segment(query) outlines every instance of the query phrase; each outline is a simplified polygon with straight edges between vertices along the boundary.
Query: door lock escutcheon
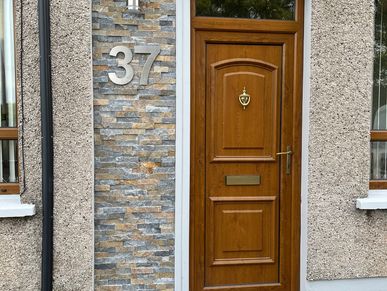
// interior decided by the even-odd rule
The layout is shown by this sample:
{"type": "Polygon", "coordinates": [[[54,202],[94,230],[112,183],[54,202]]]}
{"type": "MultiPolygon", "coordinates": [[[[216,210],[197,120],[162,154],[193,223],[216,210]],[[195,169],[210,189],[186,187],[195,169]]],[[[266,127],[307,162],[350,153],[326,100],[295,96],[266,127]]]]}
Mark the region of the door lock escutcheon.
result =
{"type": "Polygon", "coordinates": [[[289,175],[290,175],[291,171],[291,157],[293,153],[291,149],[291,146],[287,146],[287,148],[286,152],[280,152],[275,155],[279,156],[283,156],[286,155],[286,174],[289,175]]]}

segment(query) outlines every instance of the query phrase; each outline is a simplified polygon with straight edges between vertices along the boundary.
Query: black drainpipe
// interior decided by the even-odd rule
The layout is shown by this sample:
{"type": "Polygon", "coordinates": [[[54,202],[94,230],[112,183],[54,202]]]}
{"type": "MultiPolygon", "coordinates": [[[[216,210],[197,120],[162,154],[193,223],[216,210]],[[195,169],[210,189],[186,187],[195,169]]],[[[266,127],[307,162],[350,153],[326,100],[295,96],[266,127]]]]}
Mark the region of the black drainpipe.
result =
{"type": "Polygon", "coordinates": [[[50,31],[50,0],[39,0],[38,4],[39,26],[40,62],[40,83],[41,105],[42,163],[42,193],[43,215],[42,238],[42,266],[41,291],[52,291],[53,279],[53,188],[54,183],[53,178],[53,166],[54,162],[53,147],[53,117],[52,94],[51,71],[50,31]]]}

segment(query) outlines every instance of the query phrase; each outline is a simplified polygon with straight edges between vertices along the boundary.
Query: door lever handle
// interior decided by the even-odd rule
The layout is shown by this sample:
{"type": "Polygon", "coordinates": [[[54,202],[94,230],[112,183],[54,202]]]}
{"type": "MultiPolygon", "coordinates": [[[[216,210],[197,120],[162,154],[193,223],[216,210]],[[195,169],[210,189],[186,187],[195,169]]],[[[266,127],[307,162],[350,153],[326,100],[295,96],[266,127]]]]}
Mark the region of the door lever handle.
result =
{"type": "Polygon", "coordinates": [[[281,156],[286,155],[286,174],[289,175],[290,175],[291,171],[291,156],[293,153],[291,149],[291,146],[287,146],[287,151],[285,152],[280,152],[276,153],[277,156],[281,156]]]}

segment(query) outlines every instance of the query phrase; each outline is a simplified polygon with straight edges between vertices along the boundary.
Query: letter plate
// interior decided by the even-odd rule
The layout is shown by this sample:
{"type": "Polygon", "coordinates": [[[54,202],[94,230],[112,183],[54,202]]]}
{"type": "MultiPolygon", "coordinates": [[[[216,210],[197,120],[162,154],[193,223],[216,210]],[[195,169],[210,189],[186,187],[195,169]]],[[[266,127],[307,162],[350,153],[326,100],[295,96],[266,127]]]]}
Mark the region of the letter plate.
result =
{"type": "Polygon", "coordinates": [[[245,175],[247,176],[225,176],[225,184],[228,186],[235,186],[240,185],[238,186],[247,185],[260,185],[261,181],[261,177],[259,176],[251,176],[245,175]]]}

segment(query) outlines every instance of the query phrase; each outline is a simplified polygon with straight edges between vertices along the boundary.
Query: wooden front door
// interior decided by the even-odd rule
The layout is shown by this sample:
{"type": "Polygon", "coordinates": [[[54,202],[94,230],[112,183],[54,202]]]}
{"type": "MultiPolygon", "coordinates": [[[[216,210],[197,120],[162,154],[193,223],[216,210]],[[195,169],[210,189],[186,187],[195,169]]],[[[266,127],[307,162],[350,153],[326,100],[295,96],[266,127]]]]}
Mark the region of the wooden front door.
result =
{"type": "Polygon", "coordinates": [[[242,19],[231,19],[216,17],[192,17],[192,40],[191,165],[190,255],[190,291],[207,290],[298,290],[300,233],[300,171],[302,44],[302,1],[298,1],[294,21],[242,19]]]}

